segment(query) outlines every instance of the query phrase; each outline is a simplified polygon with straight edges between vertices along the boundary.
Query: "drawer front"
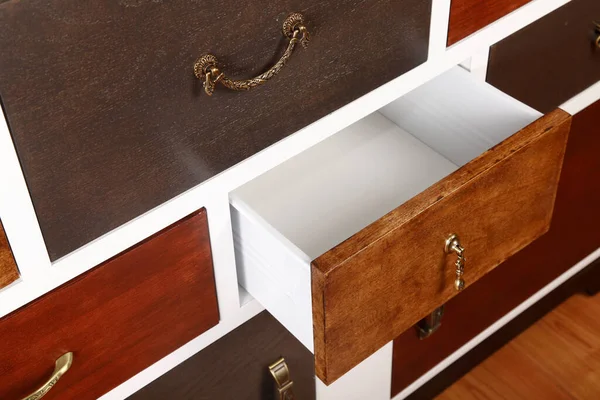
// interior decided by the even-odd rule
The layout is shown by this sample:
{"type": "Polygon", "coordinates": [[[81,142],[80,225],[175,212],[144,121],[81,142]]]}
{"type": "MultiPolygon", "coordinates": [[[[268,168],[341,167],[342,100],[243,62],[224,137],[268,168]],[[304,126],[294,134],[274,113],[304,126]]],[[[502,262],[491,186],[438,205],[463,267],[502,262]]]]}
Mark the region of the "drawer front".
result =
{"type": "Polygon", "coordinates": [[[490,51],[487,80],[491,84],[515,98],[542,112],[548,112],[596,82],[600,79],[600,48],[596,47],[595,42],[600,33],[595,32],[594,19],[600,19],[600,3],[596,0],[574,0],[569,3],[493,46],[490,51]]]}
{"type": "Polygon", "coordinates": [[[195,398],[202,399],[241,400],[276,400],[276,387],[268,367],[283,356],[289,369],[290,377],[293,382],[292,389],[297,399],[306,400],[315,399],[314,356],[266,311],[264,311],[188,360],[131,396],[129,400],[160,400],[169,399],[174,400],[195,398]]]}
{"type": "Polygon", "coordinates": [[[218,314],[207,225],[206,212],[202,210],[168,228],[145,241],[0,320],[0,364],[3,370],[0,385],[1,398],[21,399],[38,388],[52,375],[55,361],[66,352],[73,352],[74,358],[72,366],[43,399],[95,399],[218,323],[218,314]]]}
{"type": "Polygon", "coordinates": [[[318,375],[327,383],[332,382],[369,355],[410,327],[427,314],[457,294],[454,284],[456,256],[444,254],[444,242],[449,233],[459,235],[467,259],[464,278],[468,286],[548,230],[571,117],[565,112],[558,110],[535,122],[464,166],[315,260],[312,265],[312,298],[316,367],[318,375]]]}
{"type": "Polygon", "coordinates": [[[506,261],[446,304],[441,326],[433,335],[424,340],[419,340],[415,330],[408,330],[395,339],[392,375],[392,396],[394,396],[482,331],[600,246],[600,185],[597,180],[600,175],[600,137],[594,134],[600,114],[600,101],[574,116],[563,165],[551,227],[547,233],[506,261]]]}
{"type": "Polygon", "coordinates": [[[0,220],[0,288],[2,288],[17,280],[20,276],[5,233],[2,224],[0,220]]]}
{"type": "Polygon", "coordinates": [[[245,4],[241,14],[239,2],[230,0],[212,4],[201,2],[112,1],[89,5],[76,0],[36,1],[0,3],[0,95],[51,259],[56,259],[209,178],[427,60],[431,0],[328,1],[262,1],[245,4]],[[289,12],[304,12],[311,40],[307,49],[298,48],[281,72],[264,86],[248,92],[233,92],[219,86],[212,97],[208,97],[193,74],[194,60],[210,51],[223,63],[223,71],[234,78],[248,78],[264,71],[281,53],[286,40],[281,33],[282,22],[289,12]]]}
{"type": "Polygon", "coordinates": [[[463,39],[522,6],[530,2],[532,0],[489,0],[485,1],[473,0],[452,0],[450,12],[448,38],[447,44],[449,46],[463,39]]]}

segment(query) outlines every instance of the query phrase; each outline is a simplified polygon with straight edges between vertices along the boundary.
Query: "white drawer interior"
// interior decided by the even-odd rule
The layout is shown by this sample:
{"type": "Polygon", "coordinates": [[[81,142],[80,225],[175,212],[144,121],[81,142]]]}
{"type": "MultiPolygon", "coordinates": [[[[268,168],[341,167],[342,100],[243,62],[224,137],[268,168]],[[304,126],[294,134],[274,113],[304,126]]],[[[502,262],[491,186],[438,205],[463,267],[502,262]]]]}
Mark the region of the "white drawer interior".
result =
{"type": "Polygon", "coordinates": [[[539,118],[541,114],[488,85],[473,78],[466,70],[456,67],[383,108],[232,192],[230,197],[239,283],[266,308],[309,349],[313,351],[310,262],[474,158],[539,118]]]}

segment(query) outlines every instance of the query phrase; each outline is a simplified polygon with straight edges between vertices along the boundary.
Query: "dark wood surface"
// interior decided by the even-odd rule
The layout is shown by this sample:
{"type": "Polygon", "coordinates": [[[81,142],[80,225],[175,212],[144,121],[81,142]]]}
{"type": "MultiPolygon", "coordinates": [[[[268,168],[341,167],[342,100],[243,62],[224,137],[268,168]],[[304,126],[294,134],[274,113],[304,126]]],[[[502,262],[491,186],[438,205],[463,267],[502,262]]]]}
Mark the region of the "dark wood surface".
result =
{"type": "Polygon", "coordinates": [[[53,371],[55,360],[68,350],[75,354],[72,367],[43,399],[95,399],[218,323],[219,318],[216,297],[207,225],[206,212],[202,210],[171,226],[147,240],[5,317],[0,320],[0,398],[5,399],[20,399],[41,386],[53,371]]]}
{"type": "Polygon", "coordinates": [[[467,264],[464,277],[467,287],[542,234],[549,228],[560,171],[571,121],[571,116],[559,109],[533,123],[438,182],[315,260],[312,265],[312,302],[317,376],[327,384],[334,381],[385,344],[395,338],[437,307],[441,306],[458,293],[454,287],[456,255],[445,256],[444,241],[449,233],[457,233],[466,251],[467,264]]]}
{"type": "Polygon", "coordinates": [[[451,5],[449,21],[449,27],[447,43],[449,46],[463,39],[531,1],[532,0],[488,0],[484,1],[476,0],[452,0],[451,5]]]}
{"type": "Polygon", "coordinates": [[[4,287],[8,285],[18,279],[20,275],[18,270],[5,233],[2,224],[0,220],[0,288],[4,287]]]}
{"type": "Polygon", "coordinates": [[[431,0],[355,0],[255,1],[244,3],[228,0],[215,3],[193,1],[115,0],[91,3],[78,0],[32,0],[0,3],[0,95],[50,256],[53,261],[233,165],[427,60],[431,0]],[[207,97],[193,74],[193,62],[200,56],[210,51],[222,61],[224,71],[232,78],[248,78],[262,72],[281,55],[286,41],[280,31],[285,16],[294,11],[304,12],[312,39],[308,50],[298,48],[282,72],[266,85],[249,92],[232,92],[220,87],[212,97],[207,97]]]}
{"type": "Polygon", "coordinates": [[[228,334],[188,360],[131,396],[129,400],[217,400],[276,400],[274,382],[268,370],[268,366],[283,356],[289,368],[295,396],[299,400],[310,400],[315,398],[314,356],[266,311],[265,311],[228,334]]]}
{"type": "Polygon", "coordinates": [[[600,173],[600,135],[595,134],[600,116],[600,101],[574,116],[567,147],[556,200],[554,214],[549,232],[525,248],[446,304],[446,310],[440,330],[426,340],[420,341],[413,330],[406,331],[394,341],[394,353],[392,394],[396,394],[493,323],[600,246],[600,184],[598,180],[600,173]]]}
{"type": "Polygon", "coordinates": [[[594,42],[597,37],[593,21],[600,18],[600,2],[596,0],[574,0],[491,47],[488,68],[487,81],[509,95],[542,112],[549,112],[578,93],[600,80],[600,49],[596,47],[594,42]]]}

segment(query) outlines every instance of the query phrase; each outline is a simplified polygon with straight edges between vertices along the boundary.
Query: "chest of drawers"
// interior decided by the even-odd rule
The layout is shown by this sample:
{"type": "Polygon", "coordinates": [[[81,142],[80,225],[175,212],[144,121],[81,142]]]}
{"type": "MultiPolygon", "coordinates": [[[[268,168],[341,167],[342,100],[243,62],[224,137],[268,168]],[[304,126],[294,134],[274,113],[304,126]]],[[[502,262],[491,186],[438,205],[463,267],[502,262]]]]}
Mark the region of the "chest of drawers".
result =
{"type": "Polygon", "coordinates": [[[167,392],[174,398],[285,398],[292,391],[297,398],[379,400],[406,397],[456,358],[460,349],[471,348],[504,323],[505,315],[517,314],[599,256],[600,238],[591,227],[597,226],[597,143],[589,133],[597,120],[599,32],[590,16],[599,11],[589,0],[494,1],[487,5],[465,0],[342,2],[259,2],[241,6],[236,3],[121,1],[97,3],[32,1],[0,3],[0,93],[5,117],[0,128],[0,215],[7,238],[0,237],[0,328],[7,347],[1,360],[0,398],[21,399],[53,376],[54,361],[71,352],[72,364],[44,396],[59,398],[143,399],[167,392]],[[227,382],[245,382],[233,391],[227,382]],[[552,257],[559,242],[566,248],[552,257]]]}

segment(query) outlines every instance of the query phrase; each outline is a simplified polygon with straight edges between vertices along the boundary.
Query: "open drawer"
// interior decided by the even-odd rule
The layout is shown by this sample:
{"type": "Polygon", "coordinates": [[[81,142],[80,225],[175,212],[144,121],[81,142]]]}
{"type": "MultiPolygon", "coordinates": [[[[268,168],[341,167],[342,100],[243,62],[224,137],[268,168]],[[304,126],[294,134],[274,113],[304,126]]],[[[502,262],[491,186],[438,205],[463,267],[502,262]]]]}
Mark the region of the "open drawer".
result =
{"type": "Polygon", "coordinates": [[[458,255],[445,247],[449,234],[457,234],[465,257],[463,280],[468,286],[548,230],[571,119],[562,109],[544,116],[483,82],[477,81],[467,72],[457,67],[234,191],[230,196],[239,283],[315,354],[317,376],[327,385],[461,291],[456,288],[458,255]]]}

